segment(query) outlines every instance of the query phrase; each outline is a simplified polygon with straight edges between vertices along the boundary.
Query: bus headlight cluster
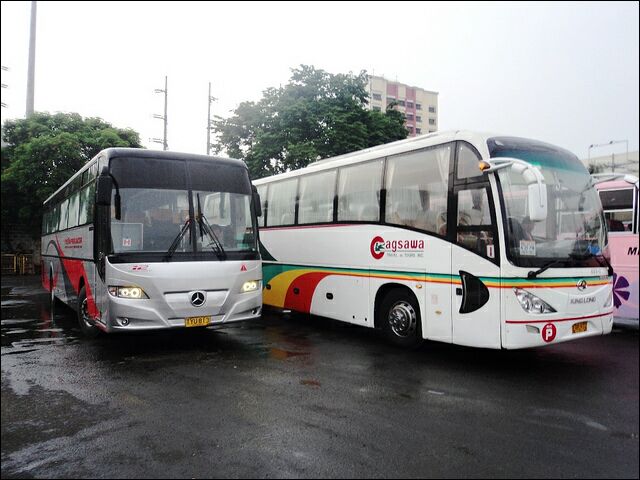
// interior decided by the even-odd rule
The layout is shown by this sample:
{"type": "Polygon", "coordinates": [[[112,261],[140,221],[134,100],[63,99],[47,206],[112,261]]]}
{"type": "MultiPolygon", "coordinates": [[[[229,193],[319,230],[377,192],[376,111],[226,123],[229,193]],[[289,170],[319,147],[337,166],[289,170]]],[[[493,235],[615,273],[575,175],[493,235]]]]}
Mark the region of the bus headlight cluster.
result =
{"type": "Polygon", "coordinates": [[[541,299],[527,291],[518,288],[514,288],[515,295],[524,311],[528,313],[536,314],[549,313],[553,313],[557,311],[541,299]]]}
{"type": "Polygon", "coordinates": [[[248,281],[243,284],[241,290],[244,294],[245,293],[253,291],[258,290],[259,280],[254,280],[252,281],[248,281]]]}
{"type": "Polygon", "coordinates": [[[145,292],[140,287],[128,286],[124,287],[116,286],[111,286],[107,289],[112,296],[117,297],[131,299],[136,299],[149,298],[145,292]]]}

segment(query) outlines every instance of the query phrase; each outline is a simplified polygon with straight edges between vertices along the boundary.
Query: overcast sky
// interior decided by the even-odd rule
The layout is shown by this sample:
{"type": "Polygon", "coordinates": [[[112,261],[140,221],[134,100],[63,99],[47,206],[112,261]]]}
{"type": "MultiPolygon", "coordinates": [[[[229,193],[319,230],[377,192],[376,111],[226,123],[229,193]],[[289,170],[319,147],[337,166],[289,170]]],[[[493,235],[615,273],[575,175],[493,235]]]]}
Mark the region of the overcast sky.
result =
{"type": "MultiPolygon", "coordinates": [[[[639,3],[455,3],[347,2],[331,3],[194,3],[182,2],[38,2],[35,96],[36,111],[77,112],[84,116],[98,116],[118,127],[130,127],[139,132],[145,147],[162,149],[148,139],[163,137],[162,121],[151,117],[163,111],[163,96],[152,91],[164,87],[164,76],[168,74],[168,143],[171,150],[205,154],[208,81],[219,101],[213,104],[213,113],[227,117],[240,101],[260,99],[262,90],[288,82],[291,67],[306,63],[333,73],[366,71],[439,93],[439,130],[467,129],[530,137],[565,147],[584,159],[589,145],[628,139],[630,150],[638,150],[639,112],[639,3]]],[[[25,114],[30,1],[1,3],[1,62],[11,70],[2,74],[2,101],[9,106],[2,109],[2,119],[21,118],[25,114]]],[[[626,149],[624,143],[612,147],[592,149],[592,157],[626,149]]]]}

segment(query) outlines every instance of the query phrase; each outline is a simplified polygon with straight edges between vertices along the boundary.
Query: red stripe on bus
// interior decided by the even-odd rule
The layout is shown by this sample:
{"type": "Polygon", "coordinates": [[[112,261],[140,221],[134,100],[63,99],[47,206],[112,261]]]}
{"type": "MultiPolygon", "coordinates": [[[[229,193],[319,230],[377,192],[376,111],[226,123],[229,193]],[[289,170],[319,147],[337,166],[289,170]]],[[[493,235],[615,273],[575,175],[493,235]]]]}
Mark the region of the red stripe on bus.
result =
{"type": "Polygon", "coordinates": [[[561,322],[575,320],[583,320],[591,318],[595,318],[599,317],[606,316],[613,314],[613,311],[607,313],[588,316],[576,317],[566,318],[562,319],[544,320],[507,320],[506,323],[513,324],[521,324],[542,323],[548,323],[561,322]]]}
{"type": "Polygon", "coordinates": [[[285,299],[284,308],[290,309],[304,313],[310,313],[312,299],[318,284],[324,278],[331,274],[330,273],[318,272],[311,272],[299,276],[292,281],[287,290],[285,299]]]}
{"type": "Polygon", "coordinates": [[[362,225],[360,224],[324,224],[320,225],[314,225],[300,226],[270,227],[261,227],[261,230],[281,230],[302,229],[325,228],[330,228],[347,227],[357,225],[362,225]]]}
{"type": "Polygon", "coordinates": [[[86,292],[88,314],[92,317],[98,317],[100,313],[92,293],[92,292],[84,266],[83,260],[72,260],[64,258],[64,254],[57,238],[56,239],[59,254],[62,261],[62,265],[65,269],[74,290],[78,296],[80,292],[80,282],[81,278],[84,278],[85,294],[86,292]]]}

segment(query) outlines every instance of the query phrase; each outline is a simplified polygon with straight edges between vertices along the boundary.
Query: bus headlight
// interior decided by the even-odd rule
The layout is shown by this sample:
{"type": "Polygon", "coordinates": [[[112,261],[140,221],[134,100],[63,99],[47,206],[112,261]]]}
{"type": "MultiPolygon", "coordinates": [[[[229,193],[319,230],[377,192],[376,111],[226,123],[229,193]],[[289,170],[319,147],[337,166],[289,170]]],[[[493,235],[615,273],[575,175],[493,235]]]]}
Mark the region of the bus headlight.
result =
{"type": "Polygon", "coordinates": [[[524,311],[528,313],[536,314],[549,313],[553,313],[557,311],[541,299],[527,291],[518,288],[514,288],[515,295],[524,311]]]}
{"type": "Polygon", "coordinates": [[[142,288],[138,287],[130,286],[123,287],[117,286],[111,286],[107,288],[109,292],[112,296],[117,297],[131,299],[136,299],[149,298],[142,288]]]}
{"type": "Polygon", "coordinates": [[[252,281],[248,281],[243,284],[241,290],[244,294],[245,293],[253,291],[258,290],[259,280],[254,280],[252,281]]]}

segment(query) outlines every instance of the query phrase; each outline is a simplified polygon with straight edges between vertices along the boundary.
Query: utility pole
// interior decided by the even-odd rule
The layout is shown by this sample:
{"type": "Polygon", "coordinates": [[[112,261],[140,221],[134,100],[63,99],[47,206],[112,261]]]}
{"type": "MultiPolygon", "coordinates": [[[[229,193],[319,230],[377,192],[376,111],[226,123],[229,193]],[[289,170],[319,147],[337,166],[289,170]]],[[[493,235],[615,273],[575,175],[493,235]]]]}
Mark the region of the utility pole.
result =
{"type": "Polygon", "coordinates": [[[36,36],[36,21],[37,3],[35,0],[31,2],[32,8],[31,8],[30,31],[29,51],[28,68],[27,90],[26,109],[26,117],[29,118],[34,112],[34,91],[35,69],[35,58],[36,36]]]}
{"type": "Polygon", "coordinates": [[[157,93],[164,93],[164,115],[154,114],[152,118],[161,119],[164,121],[164,135],[162,140],[155,138],[153,140],[154,142],[163,144],[163,150],[168,150],[167,133],[167,113],[168,85],[167,76],[165,76],[165,89],[155,89],[154,92],[157,93]]]}
{"type": "MultiPolygon", "coordinates": [[[[1,66],[1,70],[4,72],[8,72],[9,70],[9,68],[5,66],[1,66]]],[[[4,89],[8,88],[8,85],[4,83],[2,83],[1,86],[2,89],[4,89]]],[[[3,108],[7,108],[8,106],[5,102],[1,102],[2,109],[3,108]]]]}
{"type": "Polygon", "coordinates": [[[211,130],[211,103],[218,99],[212,96],[211,95],[211,82],[209,82],[208,97],[208,107],[207,130],[207,144],[206,151],[208,156],[210,153],[211,142],[210,138],[211,130]]]}

